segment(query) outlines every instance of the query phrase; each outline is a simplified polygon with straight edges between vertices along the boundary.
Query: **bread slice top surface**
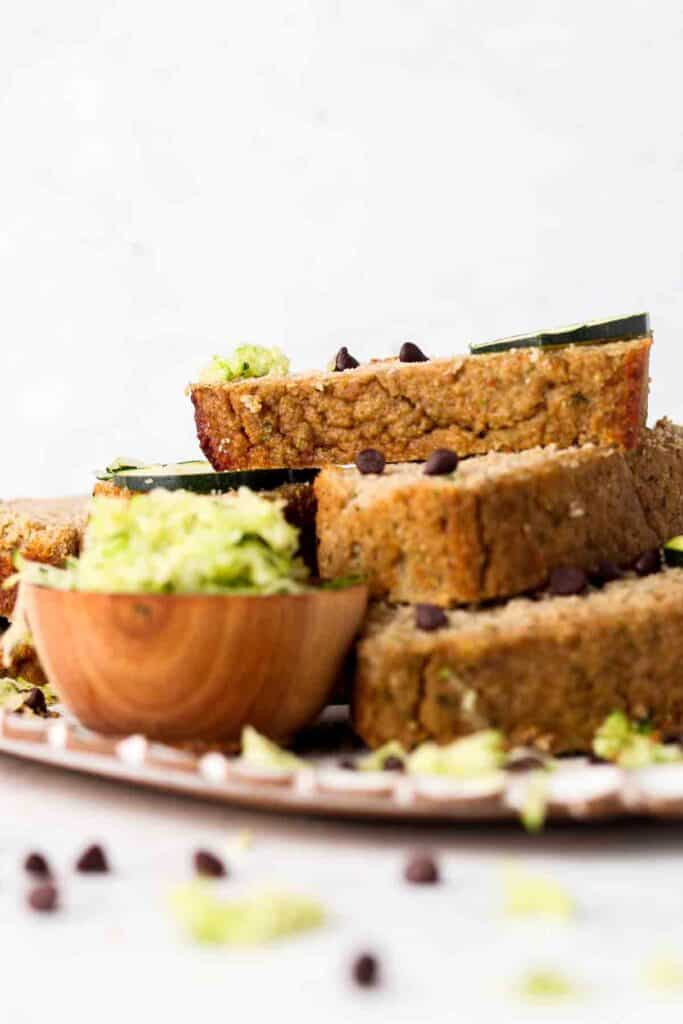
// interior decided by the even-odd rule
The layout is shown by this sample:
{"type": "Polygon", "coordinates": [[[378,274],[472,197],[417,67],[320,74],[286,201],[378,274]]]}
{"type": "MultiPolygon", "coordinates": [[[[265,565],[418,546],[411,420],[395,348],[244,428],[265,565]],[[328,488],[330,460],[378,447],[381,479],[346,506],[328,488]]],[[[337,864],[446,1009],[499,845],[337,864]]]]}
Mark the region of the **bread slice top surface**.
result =
{"type": "Polygon", "coordinates": [[[546,361],[551,363],[566,359],[571,362],[583,356],[598,353],[608,357],[619,357],[628,349],[648,349],[652,343],[652,333],[640,337],[593,344],[573,344],[548,347],[525,347],[511,348],[501,352],[476,354],[464,353],[430,358],[423,362],[403,362],[397,357],[373,359],[353,369],[340,372],[332,370],[310,369],[284,375],[265,375],[260,377],[240,378],[229,381],[208,382],[194,381],[189,385],[190,389],[253,389],[274,384],[295,386],[303,382],[312,382],[322,388],[328,383],[358,383],[378,375],[392,375],[398,373],[407,373],[418,379],[422,375],[431,376],[435,369],[458,371],[464,363],[472,361],[481,371],[494,373],[512,357],[532,366],[541,365],[546,361]]]}
{"type": "Polygon", "coordinates": [[[429,650],[459,636],[466,635],[483,639],[505,634],[510,640],[533,637],[554,629],[563,632],[584,627],[599,631],[601,623],[617,623],[622,620],[625,630],[635,616],[658,608],[678,610],[683,628],[683,568],[665,568],[660,572],[642,578],[630,573],[600,589],[591,589],[582,595],[560,596],[542,593],[535,597],[518,597],[494,605],[444,610],[449,623],[441,629],[430,631],[419,629],[415,622],[415,605],[392,606],[381,602],[371,606],[363,636],[370,639],[382,636],[387,642],[409,644],[412,650],[429,650]]]}

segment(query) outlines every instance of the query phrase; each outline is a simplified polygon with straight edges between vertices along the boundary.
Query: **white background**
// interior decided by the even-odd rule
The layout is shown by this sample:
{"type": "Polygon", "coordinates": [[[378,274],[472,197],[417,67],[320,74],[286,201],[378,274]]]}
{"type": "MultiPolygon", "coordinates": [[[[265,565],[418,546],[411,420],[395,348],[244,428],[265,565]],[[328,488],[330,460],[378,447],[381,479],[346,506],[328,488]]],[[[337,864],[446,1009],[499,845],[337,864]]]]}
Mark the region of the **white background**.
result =
{"type": "MultiPolygon", "coordinates": [[[[246,341],[284,346],[298,366],[321,366],[344,343],[361,359],[393,352],[408,338],[435,354],[463,350],[466,341],[647,308],[656,330],[651,411],[682,420],[683,6],[677,1],[419,0],[214,0],[0,0],[0,380],[2,384],[2,494],[86,492],[92,471],[118,453],[154,460],[192,457],[196,450],[190,404],[182,390],[210,354],[246,341]]],[[[429,1021],[573,1020],[605,1023],[681,1019],[676,999],[659,1005],[642,985],[641,966],[661,948],[682,956],[681,829],[655,825],[566,831],[529,840],[508,829],[423,833],[256,818],[22,767],[6,759],[0,765],[0,930],[4,963],[3,1003],[8,1024],[50,1020],[429,1021]],[[322,896],[333,916],[327,932],[262,954],[207,953],[184,947],[164,913],[166,887],[187,874],[189,854],[200,844],[216,848],[245,820],[257,832],[253,858],[237,871],[237,882],[275,879],[322,896]],[[578,922],[563,927],[503,924],[496,884],[501,861],[519,855],[559,877],[580,901],[578,922]],[[586,986],[586,1002],[562,1012],[513,1008],[507,988],[526,968],[546,965],[563,969],[586,986]],[[51,921],[30,917],[23,907],[19,857],[42,846],[60,867],[64,910],[51,921]],[[416,842],[440,849],[447,883],[437,890],[406,891],[399,881],[403,857],[416,842]],[[346,985],[347,959],[364,944],[382,953],[387,984],[367,1000],[346,985]],[[74,880],[67,866],[92,837],[105,841],[117,867],[114,880],[74,880]]]]}
{"type": "Polygon", "coordinates": [[[363,358],[394,352],[410,338],[433,354],[464,350],[464,342],[647,308],[656,330],[651,411],[683,419],[679,353],[683,340],[683,135],[681,111],[683,7],[677,2],[483,0],[194,0],[21,0],[0,0],[0,339],[3,418],[2,495],[70,493],[88,490],[92,471],[118,454],[172,460],[196,455],[191,405],[182,390],[210,354],[246,341],[284,346],[298,367],[323,365],[341,343],[363,358]]]}

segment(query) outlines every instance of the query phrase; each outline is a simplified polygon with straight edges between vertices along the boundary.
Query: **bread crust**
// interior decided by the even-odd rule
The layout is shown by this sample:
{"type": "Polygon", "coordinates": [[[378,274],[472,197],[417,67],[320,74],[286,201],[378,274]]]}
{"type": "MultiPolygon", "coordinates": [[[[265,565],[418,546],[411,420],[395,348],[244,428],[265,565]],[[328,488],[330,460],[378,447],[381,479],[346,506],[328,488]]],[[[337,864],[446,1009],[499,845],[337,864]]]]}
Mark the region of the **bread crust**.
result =
{"type": "Polygon", "coordinates": [[[389,462],[423,460],[437,447],[451,448],[463,456],[496,451],[519,451],[553,442],[563,447],[590,442],[627,449],[634,447],[646,418],[650,335],[628,341],[550,349],[518,349],[493,354],[436,359],[421,363],[402,363],[395,359],[379,361],[341,373],[313,373],[243,380],[225,384],[194,384],[190,387],[200,448],[216,470],[280,467],[306,467],[351,462],[362,448],[377,447],[389,462]]]}
{"type": "Polygon", "coordinates": [[[392,608],[379,603],[372,606],[359,647],[353,694],[353,717],[356,730],[372,748],[394,738],[409,748],[428,738],[443,743],[483,728],[501,729],[510,745],[530,744],[554,753],[589,751],[595,731],[609,713],[620,708],[633,718],[647,718],[665,737],[679,734],[683,725],[683,570],[673,569],[645,578],[628,578],[608,584],[603,590],[576,597],[519,598],[492,609],[449,611],[449,627],[429,633],[415,628],[413,607],[392,608]]]}

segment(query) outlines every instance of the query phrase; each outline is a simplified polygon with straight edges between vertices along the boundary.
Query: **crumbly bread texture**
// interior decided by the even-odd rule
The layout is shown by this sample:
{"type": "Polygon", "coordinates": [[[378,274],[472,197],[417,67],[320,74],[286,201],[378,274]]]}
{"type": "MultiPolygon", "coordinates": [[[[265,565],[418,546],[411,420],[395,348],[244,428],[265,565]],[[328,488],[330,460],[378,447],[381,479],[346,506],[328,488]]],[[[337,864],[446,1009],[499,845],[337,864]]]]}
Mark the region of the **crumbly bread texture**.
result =
{"type": "MultiPolygon", "coordinates": [[[[34,685],[43,686],[48,682],[35,649],[30,643],[22,643],[13,648],[9,665],[0,665],[0,676],[6,676],[14,679],[21,678],[34,685]]],[[[0,641],[2,633],[9,624],[6,620],[0,620],[0,641]]]]}
{"type": "Polygon", "coordinates": [[[204,453],[216,470],[277,467],[305,467],[350,462],[366,447],[378,448],[389,462],[424,460],[438,446],[452,449],[462,456],[496,451],[519,451],[554,442],[563,447],[590,442],[632,448],[646,417],[650,336],[628,341],[547,349],[517,349],[495,354],[444,358],[418,363],[403,363],[396,359],[377,361],[346,372],[313,373],[242,380],[224,384],[195,384],[190,387],[199,442],[204,453]]]}
{"type": "Polygon", "coordinates": [[[373,596],[397,602],[425,602],[451,605],[516,595],[543,584],[554,567],[569,565],[591,570],[603,559],[626,565],[640,553],[683,532],[683,429],[663,420],[652,430],[644,429],[639,447],[631,452],[588,445],[573,449],[541,448],[514,454],[492,453],[462,461],[453,475],[425,477],[423,464],[388,465],[382,475],[361,475],[355,467],[323,468],[315,483],[318,502],[317,522],[320,572],[324,578],[359,574],[366,578],[373,596]]]}
{"type": "Polygon", "coordinates": [[[372,748],[394,738],[409,747],[429,738],[441,743],[490,726],[503,731],[511,745],[530,744],[552,752],[589,751],[595,731],[609,713],[620,708],[634,719],[647,718],[665,737],[681,733],[683,721],[683,569],[672,569],[644,578],[624,578],[581,596],[515,599],[502,606],[479,610],[455,610],[448,613],[449,626],[432,632],[416,629],[414,607],[377,604],[371,609],[359,647],[353,698],[354,726],[372,748]]]}
{"type": "MultiPolygon", "coordinates": [[[[299,530],[299,553],[311,572],[317,574],[316,509],[316,499],[312,483],[295,482],[283,484],[272,490],[258,492],[261,497],[273,500],[278,499],[284,501],[284,514],[287,521],[299,530]]],[[[136,493],[109,480],[103,480],[96,483],[93,492],[96,495],[119,497],[129,497],[136,493]]]]}
{"type": "Polygon", "coordinates": [[[17,551],[27,559],[59,566],[63,564],[68,556],[78,554],[86,518],[87,498],[71,498],[35,499],[19,499],[0,501],[0,616],[11,617],[16,597],[16,588],[2,589],[1,584],[14,572],[13,555],[17,551]]]}

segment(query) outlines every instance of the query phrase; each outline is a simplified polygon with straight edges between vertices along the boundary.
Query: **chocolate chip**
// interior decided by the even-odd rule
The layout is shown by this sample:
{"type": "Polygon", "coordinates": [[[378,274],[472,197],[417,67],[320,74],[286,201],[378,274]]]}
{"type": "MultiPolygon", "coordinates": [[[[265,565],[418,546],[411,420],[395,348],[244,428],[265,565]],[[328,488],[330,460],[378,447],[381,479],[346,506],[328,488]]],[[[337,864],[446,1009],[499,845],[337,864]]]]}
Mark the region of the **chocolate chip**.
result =
{"type": "Polygon", "coordinates": [[[524,772],[534,770],[543,769],[545,765],[544,759],[537,755],[530,754],[509,760],[505,765],[507,772],[524,772]]]}
{"type": "Polygon", "coordinates": [[[418,346],[411,342],[406,342],[402,344],[399,354],[399,361],[406,363],[412,363],[429,361],[429,357],[424,354],[418,346]]]}
{"type": "MultiPolygon", "coordinates": [[[[338,754],[343,757],[356,746],[357,738],[353,732],[347,720],[327,719],[307,726],[297,732],[293,739],[292,746],[295,752],[302,754],[338,754]]],[[[350,672],[349,679],[355,673],[350,672]]]]}
{"type": "Polygon", "coordinates": [[[24,868],[27,873],[40,877],[49,877],[51,873],[49,865],[46,858],[40,853],[36,852],[32,852],[25,857],[24,868]]]}
{"type": "Polygon", "coordinates": [[[448,625],[448,618],[444,610],[440,607],[429,604],[419,604],[415,606],[415,623],[418,628],[425,631],[431,631],[440,629],[448,625]]]}
{"type": "Polygon", "coordinates": [[[438,866],[433,857],[425,853],[414,855],[407,863],[404,870],[404,879],[413,884],[434,884],[440,881],[438,866]]]}
{"type": "Polygon", "coordinates": [[[633,569],[640,577],[656,573],[661,570],[661,554],[659,549],[655,548],[646,551],[640,554],[633,564],[633,569]]]}
{"type": "Polygon", "coordinates": [[[31,909],[41,912],[49,912],[57,909],[58,899],[58,892],[56,887],[51,883],[44,883],[33,888],[28,895],[28,903],[31,909]]]}
{"type": "Polygon", "coordinates": [[[37,687],[33,687],[24,700],[22,707],[28,708],[38,715],[47,715],[47,705],[43,691],[37,687]]]}
{"type": "Polygon", "coordinates": [[[356,368],[361,364],[349,353],[347,346],[342,346],[336,354],[334,362],[334,372],[341,372],[356,368]]]}
{"type": "Polygon", "coordinates": [[[386,771],[403,772],[405,769],[404,761],[399,757],[395,755],[390,755],[383,761],[382,770],[386,771]]]}
{"type": "Polygon", "coordinates": [[[594,753],[590,753],[588,757],[589,763],[595,765],[603,765],[611,763],[606,759],[594,753]]]}
{"type": "Polygon", "coordinates": [[[343,770],[353,771],[357,771],[357,766],[354,760],[350,758],[342,758],[338,763],[338,767],[343,770]]]}
{"type": "Polygon", "coordinates": [[[381,452],[374,449],[365,449],[356,455],[355,464],[361,474],[382,474],[385,467],[385,459],[381,452]]]}
{"type": "Polygon", "coordinates": [[[621,572],[618,566],[613,562],[609,560],[604,560],[599,562],[595,569],[589,572],[588,576],[591,583],[597,587],[601,587],[608,583],[616,580],[621,577],[621,572]]]}
{"type": "Polygon", "coordinates": [[[549,585],[549,589],[550,593],[556,596],[564,596],[577,595],[583,592],[587,584],[587,578],[586,574],[583,570],[572,567],[560,567],[553,570],[550,576],[549,585]]]}
{"type": "Polygon", "coordinates": [[[194,853],[194,866],[197,874],[206,877],[220,878],[227,876],[227,870],[222,860],[215,855],[208,851],[200,849],[194,853]]]}
{"type": "Polygon", "coordinates": [[[361,987],[373,987],[378,983],[379,977],[379,964],[377,958],[373,955],[369,953],[365,953],[358,956],[354,961],[352,967],[352,976],[354,981],[361,987]]]}
{"type": "Polygon", "coordinates": [[[93,844],[84,851],[76,862],[76,870],[83,873],[106,873],[110,870],[105,853],[100,845],[93,844]]]}
{"type": "Polygon", "coordinates": [[[444,475],[452,472],[457,468],[459,460],[457,455],[454,451],[447,449],[435,449],[429,456],[425,463],[424,470],[424,475],[444,475]]]}

